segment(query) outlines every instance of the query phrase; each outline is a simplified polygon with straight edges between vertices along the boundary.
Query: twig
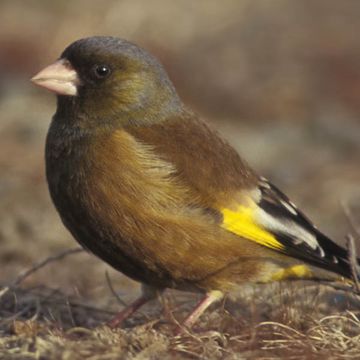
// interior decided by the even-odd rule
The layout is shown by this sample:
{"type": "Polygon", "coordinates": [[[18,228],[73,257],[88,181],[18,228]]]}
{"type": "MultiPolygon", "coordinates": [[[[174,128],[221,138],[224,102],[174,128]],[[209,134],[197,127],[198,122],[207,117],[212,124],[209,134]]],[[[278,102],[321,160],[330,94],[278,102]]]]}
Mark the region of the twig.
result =
{"type": "Polygon", "coordinates": [[[343,284],[335,282],[328,282],[322,281],[324,282],[319,282],[323,285],[328,286],[335,290],[344,291],[345,293],[349,293],[349,292],[356,295],[360,295],[360,293],[355,290],[350,284],[343,284]]]}
{"type": "Polygon", "coordinates": [[[69,314],[70,320],[71,322],[73,327],[77,326],[76,325],[74,318],[73,313],[71,306],[71,304],[68,297],[66,299],[66,306],[69,314]]]}
{"type": "Polygon", "coordinates": [[[345,216],[347,219],[349,223],[349,224],[353,231],[357,236],[358,237],[360,237],[360,225],[354,218],[347,203],[343,202],[341,202],[341,203],[345,216]]]}
{"type": "Polygon", "coordinates": [[[347,241],[347,245],[349,261],[351,271],[355,286],[356,291],[360,293],[360,288],[359,277],[360,275],[358,262],[356,252],[355,242],[353,236],[349,234],[346,237],[347,241]]]}
{"type": "MultiPolygon", "coordinates": [[[[81,303],[82,302],[73,302],[73,301],[68,304],[73,307],[78,307],[82,309],[87,310],[94,312],[107,314],[114,315],[118,313],[119,312],[103,309],[89,305],[81,303]]],[[[57,302],[58,304],[62,304],[62,302],[58,301],[57,302]]]]}
{"type": "Polygon", "coordinates": [[[2,287],[4,288],[0,290],[0,300],[10,289],[10,287],[8,286],[4,286],[6,287],[2,287]]]}
{"type": "Polygon", "coordinates": [[[0,292],[0,298],[6,294],[10,289],[17,286],[29,276],[47,265],[52,262],[60,260],[70,255],[85,251],[84,250],[84,249],[77,247],[79,248],[69,249],[48,257],[33,266],[19,275],[10,285],[3,288],[0,292]]]}
{"type": "Polygon", "coordinates": [[[350,266],[352,277],[354,281],[355,290],[359,295],[360,291],[360,284],[359,282],[360,272],[356,250],[354,235],[358,239],[360,239],[360,224],[355,220],[347,203],[343,202],[341,204],[346,217],[353,232],[353,235],[349,234],[346,237],[346,242],[348,253],[348,258],[350,266]]]}
{"type": "Polygon", "coordinates": [[[29,276],[47,265],[52,262],[60,260],[70,255],[85,251],[83,250],[85,249],[81,248],[78,247],[73,249],[69,249],[48,257],[36,264],[35,265],[18,276],[11,284],[12,287],[17,286],[29,276]]]}
{"type": "Polygon", "coordinates": [[[113,286],[109,275],[107,271],[105,271],[105,275],[108,287],[109,287],[110,291],[112,294],[122,306],[126,307],[129,305],[124,302],[116,292],[113,286]]]}
{"type": "MultiPolygon", "coordinates": [[[[64,301],[58,297],[63,295],[61,294],[54,295],[52,294],[57,293],[57,289],[50,294],[45,295],[37,291],[37,289],[34,290],[32,289],[15,288],[10,289],[18,293],[23,297],[28,294],[34,295],[38,299],[42,305],[47,304],[51,304],[52,306],[56,305],[60,305],[65,307],[78,308],[85,310],[102,314],[106,314],[113,315],[118,312],[100,308],[83,303],[70,300],[68,298],[64,301]]],[[[25,306],[25,313],[33,306],[32,302],[30,305],[25,306]]],[[[23,308],[20,312],[20,316],[24,311],[23,308]]],[[[2,316],[2,312],[0,312],[0,317],[2,316]]]]}
{"type": "Polygon", "coordinates": [[[21,316],[26,313],[31,309],[33,305],[31,304],[29,304],[26,306],[18,312],[10,316],[11,317],[2,318],[0,322],[1,325],[10,323],[17,319],[21,316]]]}

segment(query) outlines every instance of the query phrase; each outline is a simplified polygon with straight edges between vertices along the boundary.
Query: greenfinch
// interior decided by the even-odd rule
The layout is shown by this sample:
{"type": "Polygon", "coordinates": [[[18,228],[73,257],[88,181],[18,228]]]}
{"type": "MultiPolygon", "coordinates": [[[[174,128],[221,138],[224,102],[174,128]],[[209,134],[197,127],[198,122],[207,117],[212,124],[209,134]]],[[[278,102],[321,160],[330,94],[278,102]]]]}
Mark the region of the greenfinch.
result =
{"type": "Polygon", "coordinates": [[[264,283],[282,280],[309,279],[335,281],[352,277],[347,251],[320,232],[300,210],[273,184],[256,173],[227,142],[183,104],[163,67],[152,55],[134,44],[118,38],[97,36],[78,40],[67,47],[58,60],[31,78],[34,83],[57,94],[57,109],[51,123],[46,142],[46,175],[52,200],[64,224],[78,242],[84,247],[125,275],[143,284],[142,296],[114,318],[110,325],[117,326],[141,306],[167,288],[204,293],[203,298],[184,322],[184,326],[191,326],[208,306],[245,283],[264,283]]]}

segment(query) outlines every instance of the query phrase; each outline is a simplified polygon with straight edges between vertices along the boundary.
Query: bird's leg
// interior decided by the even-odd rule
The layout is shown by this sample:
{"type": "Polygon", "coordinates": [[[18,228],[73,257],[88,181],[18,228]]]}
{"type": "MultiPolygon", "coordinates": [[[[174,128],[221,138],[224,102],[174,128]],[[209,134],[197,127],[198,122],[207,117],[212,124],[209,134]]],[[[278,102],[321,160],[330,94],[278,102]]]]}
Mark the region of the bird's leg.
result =
{"type": "Polygon", "coordinates": [[[207,308],[212,304],[222,299],[224,295],[221,291],[215,290],[211,290],[213,291],[208,292],[197,304],[193,311],[189,314],[182,324],[184,327],[191,328],[192,326],[198,319],[207,308]]]}
{"type": "Polygon", "coordinates": [[[127,319],[141,307],[148,302],[156,298],[163,291],[158,289],[142,284],[142,295],[115,316],[115,317],[110,320],[107,324],[110,328],[115,328],[121,325],[121,323],[127,319]]]}
{"type": "Polygon", "coordinates": [[[116,316],[111,319],[107,324],[110,328],[115,328],[119,326],[125,320],[129,317],[135,312],[142,306],[150,300],[142,295],[129,305],[123,310],[116,314],[116,316]]]}

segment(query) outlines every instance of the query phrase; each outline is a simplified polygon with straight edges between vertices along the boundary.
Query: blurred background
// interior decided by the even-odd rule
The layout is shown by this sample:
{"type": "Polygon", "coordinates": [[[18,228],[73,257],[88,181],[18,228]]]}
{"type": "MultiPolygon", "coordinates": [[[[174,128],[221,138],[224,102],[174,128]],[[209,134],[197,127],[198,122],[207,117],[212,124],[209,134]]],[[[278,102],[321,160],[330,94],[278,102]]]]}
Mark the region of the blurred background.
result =
{"type": "MultiPolygon", "coordinates": [[[[47,256],[77,245],[62,225],[50,201],[44,176],[44,142],[48,126],[55,109],[55,97],[31,85],[28,79],[46,65],[55,60],[67,45],[78,38],[94,35],[114,35],[136,42],[156,55],[164,64],[184,101],[219,130],[259,172],[268,177],[286,193],[328,234],[341,243],[350,228],[340,203],[348,203],[355,219],[360,220],[360,20],[360,2],[356,0],[339,1],[333,0],[274,1],[248,0],[185,0],[173,2],[165,0],[79,0],[69,1],[31,0],[0,0],[0,283],[4,284],[14,279],[23,270],[47,256]]],[[[132,282],[114,272],[94,257],[85,253],[74,255],[39,272],[26,279],[26,286],[44,285],[58,288],[67,293],[102,301],[105,290],[104,272],[108,270],[120,294],[131,297],[132,282]]]]}

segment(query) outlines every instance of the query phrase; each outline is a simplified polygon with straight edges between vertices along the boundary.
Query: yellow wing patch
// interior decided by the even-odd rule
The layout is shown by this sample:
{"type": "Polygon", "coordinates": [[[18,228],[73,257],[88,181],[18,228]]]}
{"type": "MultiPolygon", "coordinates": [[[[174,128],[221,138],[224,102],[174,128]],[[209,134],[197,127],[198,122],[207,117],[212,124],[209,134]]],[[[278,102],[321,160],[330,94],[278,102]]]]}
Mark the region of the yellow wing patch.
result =
{"type": "Polygon", "coordinates": [[[285,247],[276,239],[274,235],[262,228],[254,222],[254,216],[255,206],[251,206],[247,207],[243,206],[239,206],[236,211],[231,210],[227,208],[224,208],[220,210],[223,216],[223,222],[221,226],[227,230],[232,232],[242,237],[247,239],[258,243],[264,246],[274,249],[281,250],[285,247]]]}

